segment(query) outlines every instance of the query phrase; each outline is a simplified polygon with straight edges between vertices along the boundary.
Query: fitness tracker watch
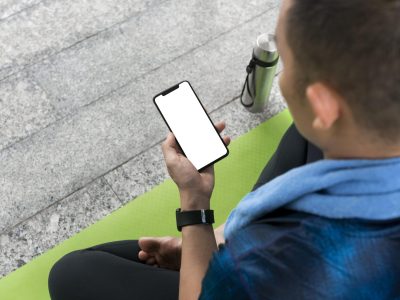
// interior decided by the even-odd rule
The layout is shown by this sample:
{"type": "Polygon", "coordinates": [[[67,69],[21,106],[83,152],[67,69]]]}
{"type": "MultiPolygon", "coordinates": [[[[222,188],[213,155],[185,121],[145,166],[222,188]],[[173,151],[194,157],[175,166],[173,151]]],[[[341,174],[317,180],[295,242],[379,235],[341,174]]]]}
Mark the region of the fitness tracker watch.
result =
{"type": "Polygon", "coordinates": [[[182,211],[179,207],[176,211],[176,215],[177,227],[178,231],[181,231],[183,226],[191,225],[204,224],[213,224],[214,222],[214,212],[213,210],[209,210],[201,209],[203,210],[182,211]]]}

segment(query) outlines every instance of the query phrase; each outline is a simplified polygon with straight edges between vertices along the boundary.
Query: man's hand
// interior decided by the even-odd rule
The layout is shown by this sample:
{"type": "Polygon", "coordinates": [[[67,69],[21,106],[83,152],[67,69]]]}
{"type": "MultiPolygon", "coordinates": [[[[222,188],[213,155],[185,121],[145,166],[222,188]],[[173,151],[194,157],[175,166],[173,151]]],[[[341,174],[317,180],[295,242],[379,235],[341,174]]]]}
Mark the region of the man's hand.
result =
{"type": "MultiPolygon", "coordinates": [[[[182,209],[190,209],[207,208],[214,186],[214,169],[213,164],[200,172],[198,172],[194,166],[183,154],[175,139],[174,135],[170,132],[167,137],[167,138],[162,144],[162,149],[168,172],[173,180],[177,185],[181,195],[181,201],[184,201],[181,206],[182,209]]],[[[215,126],[219,134],[225,129],[225,122],[219,122],[215,124],[215,126]]],[[[223,139],[225,144],[229,145],[230,141],[230,137],[224,137],[223,139]]]]}
{"type": "MultiPolygon", "coordinates": [[[[143,237],[139,239],[139,245],[142,250],[138,254],[139,259],[143,261],[147,264],[163,268],[174,270],[179,270],[181,261],[182,239],[175,237],[143,237]]],[[[223,224],[214,230],[217,243],[218,244],[224,243],[224,224],[223,224]]]]}
{"type": "Polygon", "coordinates": [[[148,237],[144,237],[139,240],[139,245],[142,250],[138,254],[140,260],[144,261],[147,264],[173,270],[179,270],[181,261],[182,239],[174,237],[164,237],[158,238],[148,237]]]}

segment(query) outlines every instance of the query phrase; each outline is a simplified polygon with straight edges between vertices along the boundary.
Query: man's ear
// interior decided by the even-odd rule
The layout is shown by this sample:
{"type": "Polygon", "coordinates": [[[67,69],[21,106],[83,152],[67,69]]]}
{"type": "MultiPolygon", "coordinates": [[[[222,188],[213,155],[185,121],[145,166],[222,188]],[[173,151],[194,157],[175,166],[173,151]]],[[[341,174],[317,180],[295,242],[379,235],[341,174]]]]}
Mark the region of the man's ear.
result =
{"type": "Polygon", "coordinates": [[[318,82],[312,84],[307,87],[306,92],[306,96],[309,103],[312,109],[314,115],[314,119],[312,125],[314,129],[323,130],[328,130],[332,127],[335,122],[339,117],[340,113],[339,96],[333,90],[323,83],[318,82]]]}

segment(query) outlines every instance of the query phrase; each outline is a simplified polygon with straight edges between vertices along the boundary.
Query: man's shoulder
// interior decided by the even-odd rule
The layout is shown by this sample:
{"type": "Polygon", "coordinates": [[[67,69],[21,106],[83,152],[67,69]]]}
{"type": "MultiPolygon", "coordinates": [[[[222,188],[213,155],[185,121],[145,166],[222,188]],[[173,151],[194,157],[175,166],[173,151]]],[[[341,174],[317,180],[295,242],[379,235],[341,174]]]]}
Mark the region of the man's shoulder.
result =
{"type": "Polygon", "coordinates": [[[377,239],[381,242],[386,239],[391,240],[399,240],[400,228],[400,219],[395,219],[388,221],[371,221],[359,219],[333,219],[283,208],[275,211],[253,222],[234,234],[227,242],[231,251],[234,256],[240,255],[242,257],[248,252],[253,252],[259,250],[265,250],[278,243],[294,244],[295,245],[307,243],[311,243],[318,248],[321,243],[327,243],[331,247],[335,247],[329,242],[334,242],[338,248],[347,243],[362,243],[368,240],[368,243],[377,239]],[[236,254],[237,250],[240,254],[236,254]]]}
{"type": "Polygon", "coordinates": [[[352,295],[356,286],[372,287],[371,282],[375,282],[373,288],[380,290],[380,285],[392,291],[394,287],[390,280],[400,276],[400,255],[396,249],[396,245],[400,242],[400,222],[396,221],[383,223],[367,222],[356,220],[335,220],[302,213],[283,211],[271,216],[267,216],[248,226],[236,234],[227,242],[225,251],[230,254],[225,256],[232,260],[235,276],[240,277],[240,281],[247,290],[256,290],[259,295],[266,289],[269,295],[274,295],[279,298],[298,295],[300,299],[311,297],[318,299],[315,293],[322,295],[321,298],[330,299],[332,295],[352,295]],[[282,290],[286,286],[290,286],[291,290],[282,290]],[[339,291],[334,289],[338,286],[342,287],[339,291]]]}
{"type": "Polygon", "coordinates": [[[273,245],[281,239],[294,234],[299,235],[303,234],[306,230],[308,224],[312,224],[319,221],[319,217],[308,214],[285,209],[279,209],[252,223],[234,233],[227,242],[228,249],[233,257],[240,257],[242,258],[248,254],[261,250],[264,250],[273,245]]]}

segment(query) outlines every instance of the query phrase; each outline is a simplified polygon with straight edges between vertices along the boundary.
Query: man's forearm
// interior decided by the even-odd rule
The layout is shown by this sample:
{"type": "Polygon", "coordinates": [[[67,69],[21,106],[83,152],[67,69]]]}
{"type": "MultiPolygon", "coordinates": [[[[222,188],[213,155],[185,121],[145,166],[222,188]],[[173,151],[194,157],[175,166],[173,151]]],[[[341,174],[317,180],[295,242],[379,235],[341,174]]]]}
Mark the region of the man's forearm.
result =
{"type": "MultiPolygon", "coordinates": [[[[201,292],[201,285],[211,259],[213,252],[217,250],[217,245],[212,225],[208,224],[200,224],[196,225],[183,226],[182,230],[182,249],[180,274],[179,299],[183,300],[198,299],[201,292]]],[[[210,209],[209,198],[205,199],[194,195],[186,195],[181,192],[181,207],[183,211],[188,210],[210,209]]]]}
{"type": "Polygon", "coordinates": [[[201,292],[201,285],[211,259],[213,251],[217,251],[217,246],[213,229],[211,225],[199,224],[201,225],[196,225],[186,226],[182,228],[182,253],[180,275],[179,299],[183,300],[198,299],[201,292]]]}

